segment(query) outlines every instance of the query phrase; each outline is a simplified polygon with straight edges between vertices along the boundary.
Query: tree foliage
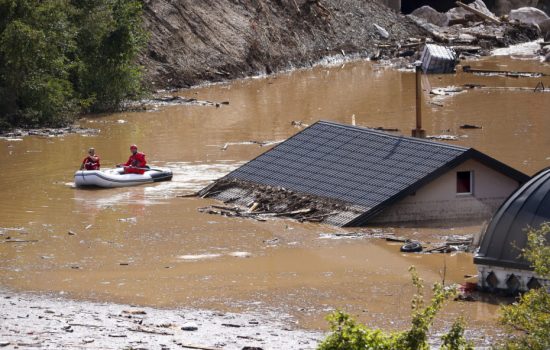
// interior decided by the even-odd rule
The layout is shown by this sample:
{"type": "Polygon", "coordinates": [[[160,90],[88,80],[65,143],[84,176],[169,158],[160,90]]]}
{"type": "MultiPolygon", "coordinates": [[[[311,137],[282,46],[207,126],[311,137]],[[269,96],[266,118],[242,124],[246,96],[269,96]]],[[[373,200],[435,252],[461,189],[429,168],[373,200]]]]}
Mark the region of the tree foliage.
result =
{"type": "MultiPolygon", "coordinates": [[[[412,281],[417,290],[411,302],[412,312],[411,329],[400,332],[384,332],[378,329],[373,329],[357,322],[348,314],[342,311],[336,311],[327,317],[330,324],[332,333],[320,344],[319,350],[362,350],[366,349],[379,350],[416,350],[429,349],[428,336],[430,328],[437,313],[442,307],[444,302],[451,296],[456,294],[456,288],[446,288],[437,282],[433,287],[433,296],[430,302],[425,306],[423,291],[423,284],[414,267],[410,267],[412,281]]],[[[458,319],[452,326],[450,331],[442,337],[442,349],[449,350],[461,350],[472,349],[471,345],[464,339],[464,327],[462,319],[458,319]]]]}
{"type": "Polygon", "coordinates": [[[101,111],[116,108],[122,99],[138,94],[140,90],[140,68],[135,63],[136,55],[146,42],[146,36],[142,26],[140,1],[134,0],[0,0],[0,129],[12,126],[60,125],[67,122],[76,113],[83,111],[101,111]]]}
{"type": "MultiPolygon", "coordinates": [[[[501,322],[509,328],[514,335],[502,348],[509,349],[522,349],[543,350],[550,349],[550,294],[544,286],[543,288],[534,289],[522,295],[517,302],[511,305],[501,307],[501,322]]],[[[528,234],[528,242],[527,246],[523,251],[523,255],[531,262],[537,276],[543,279],[550,280],[550,247],[547,240],[550,233],[550,223],[544,223],[539,229],[531,230],[528,234]]]]}

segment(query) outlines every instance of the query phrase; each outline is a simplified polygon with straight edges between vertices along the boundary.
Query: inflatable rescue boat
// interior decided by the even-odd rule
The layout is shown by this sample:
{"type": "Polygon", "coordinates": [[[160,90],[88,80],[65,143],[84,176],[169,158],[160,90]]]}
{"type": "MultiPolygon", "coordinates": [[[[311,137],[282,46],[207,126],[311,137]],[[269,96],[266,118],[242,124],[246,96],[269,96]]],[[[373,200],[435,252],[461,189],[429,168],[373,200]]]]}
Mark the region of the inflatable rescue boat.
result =
{"type": "Polygon", "coordinates": [[[150,168],[142,174],[125,174],[123,168],[114,168],[116,169],[94,170],[80,170],[75,172],[74,179],[75,186],[80,187],[87,187],[91,186],[107,188],[118,187],[132,186],[155,182],[168,181],[172,180],[172,171],[167,168],[150,168]]]}

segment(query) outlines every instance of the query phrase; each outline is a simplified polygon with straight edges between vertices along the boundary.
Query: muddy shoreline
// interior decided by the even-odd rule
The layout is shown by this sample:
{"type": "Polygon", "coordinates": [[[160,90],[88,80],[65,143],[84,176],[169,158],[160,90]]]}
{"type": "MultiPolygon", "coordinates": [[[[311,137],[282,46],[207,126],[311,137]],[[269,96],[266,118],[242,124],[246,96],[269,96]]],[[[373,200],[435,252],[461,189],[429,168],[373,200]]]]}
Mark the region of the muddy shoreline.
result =
{"type": "Polygon", "coordinates": [[[275,348],[298,349],[314,349],[323,336],[320,332],[297,330],[292,319],[288,316],[274,312],[254,313],[224,313],[206,310],[178,309],[162,309],[127,305],[68,300],[62,296],[31,294],[4,290],[0,290],[0,314],[3,321],[0,324],[0,347],[11,349],[39,348],[44,349],[78,348],[95,349],[149,349],[153,348],[170,349],[271,349],[275,348]]]}

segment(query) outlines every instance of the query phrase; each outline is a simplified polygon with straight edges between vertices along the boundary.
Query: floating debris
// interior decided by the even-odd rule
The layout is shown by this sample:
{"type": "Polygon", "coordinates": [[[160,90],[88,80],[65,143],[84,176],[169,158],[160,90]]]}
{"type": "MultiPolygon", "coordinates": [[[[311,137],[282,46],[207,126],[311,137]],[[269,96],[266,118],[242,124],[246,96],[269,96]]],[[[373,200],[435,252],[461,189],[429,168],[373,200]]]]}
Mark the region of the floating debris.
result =
{"type": "Polygon", "coordinates": [[[248,258],[252,256],[252,254],[248,252],[242,252],[236,251],[238,252],[233,252],[228,254],[233,257],[244,258],[248,258]]]}
{"type": "Polygon", "coordinates": [[[463,86],[469,89],[491,90],[502,91],[509,91],[540,92],[550,92],[550,88],[546,88],[540,81],[535,87],[519,87],[497,86],[487,86],[479,84],[475,84],[471,83],[465,84],[463,86]]]}
{"type": "Polygon", "coordinates": [[[429,135],[425,137],[428,139],[434,140],[438,140],[455,141],[458,140],[459,138],[459,137],[455,135],[429,135]]]}
{"type": "Polygon", "coordinates": [[[464,124],[459,127],[462,129],[482,129],[483,127],[481,126],[469,124],[464,124]]]}
{"type": "Polygon", "coordinates": [[[136,224],[137,222],[137,217],[131,217],[129,218],[119,218],[118,221],[123,222],[131,223],[132,224],[136,224]]]}
{"type": "Polygon", "coordinates": [[[463,72],[468,73],[472,73],[476,75],[489,76],[501,76],[519,78],[519,77],[534,78],[539,78],[544,76],[548,76],[550,75],[545,73],[539,72],[531,72],[509,71],[492,70],[482,69],[475,69],[470,66],[463,66],[463,72]]]}
{"type": "Polygon", "coordinates": [[[253,202],[248,209],[235,206],[234,207],[213,205],[208,207],[199,208],[198,210],[203,213],[214,214],[231,217],[238,217],[251,218],[260,221],[265,221],[271,217],[284,217],[293,218],[300,221],[320,221],[327,216],[338,214],[336,213],[327,213],[321,214],[315,213],[314,208],[304,208],[288,211],[272,211],[266,210],[266,207],[262,206],[257,202],[253,202]]]}
{"type": "Polygon", "coordinates": [[[462,87],[451,86],[449,87],[435,88],[431,90],[430,89],[430,94],[440,96],[445,96],[454,95],[462,92],[466,89],[462,87]]]}
{"type": "Polygon", "coordinates": [[[389,132],[398,132],[399,130],[398,128],[394,128],[378,127],[376,127],[374,128],[371,129],[382,131],[389,132]]]}
{"type": "Polygon", "coordinates": [[[296,120],[291,122],[291,125],[297,127],[307,127],[310,125],[308,124],[307,124],[299,120],[296,120]]]}
{"type": "Polygon", "coordinates": [[[261,147],[263,147],[278,144],[283,142],[286,140],[268,141],[257,141],[254,140],[250,141],[232,142],[228,142],[224,144],[221,148],[223,151],[227,150],[229,146],[234,145],[258,145],[261,147]]]}
{"type": "Polygon", "coordinates": [[[421,243],[416,241],[406,242],[402,247],[401,245],[400,251],[403,252],[411,253],[414,252],[422,252],[423,248],[421,243]]]}
{"type": "Polygon", "coordinates": [[[147,110],[156,110],[160,107],[165,106],[187,105],[204,106],[212,106],[218,108],[222,105],[229,105],[229,101],[216,102],[205,100],[199,100],[195,98],[187,98],[182,96],[172,95],[164,95],[149,99],[138,101],[130,101],[126,103],[123,107],[124,110],[136,111],[147,110]]]}
{"type": "Polygon", "coordinates": [[[212,259],[216,258],[221,257],[221,254],[199,254],[195,255],[184,255],[178,256],[178,259],[185,260],[191,260],[189,261],[197,260],[212,259]]]}
{"type": "Polygon", "coordinates": [[[457,57],[455,51],[448,47],[439,45],[431,44],[426,44],[422,53],[421,60],[421,65],[423,73],[432,74],[452,73],[455,71],[455,67],[457,63],[457,57]]]}
{"type": "Polygon", "coordinates": [[[88,136],[92,136],[96,135],[100,133],[100,129],[84,128],[77,126],[68,126],[70,127],[56,128],[25,129],[17,129],[7,132],[0,134],[0,139],[4,139],[8,141],[21,141],[23,137],[29,136],[50,137],[58,137],[63,136],[69,134],[78,134],[88,136]]]}

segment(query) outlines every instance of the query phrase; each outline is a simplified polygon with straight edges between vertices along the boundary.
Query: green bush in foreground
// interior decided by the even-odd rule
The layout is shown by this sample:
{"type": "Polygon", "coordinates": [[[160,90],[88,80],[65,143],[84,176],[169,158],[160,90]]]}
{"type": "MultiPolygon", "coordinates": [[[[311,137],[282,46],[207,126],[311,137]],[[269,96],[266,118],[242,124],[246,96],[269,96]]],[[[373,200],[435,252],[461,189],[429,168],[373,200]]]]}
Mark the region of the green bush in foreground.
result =
{"type": "MultiPolygon", "coordinates": [[[[338,310],[327,317],[333,331],[319,346],[319,350],[362,350],[366,349],[381,350],[416,350],[429,349],[428,334],[430,328],[437,313],[448,298],[456,294],[456,288],[446,288],[437,282],[433,287],[433,297],[428,305],[424,306],[423,288],[422,281],[418,276],[415,268],[411,267],[412,282],[418,290],[411,302],[412,312],[412,324],[410,330],[399,332],[384,332],[378,329],[372,329],[355,321],[351,316],[344,312],[338,310]]],[[[464,328],[462,319],[458,319],[453,325],[448,333],[442,337],[442,349],[449,350],[472,349],[471,345],[464,338],[464,328]]]]}
{"type": "Polygon", "coordinates": [[[78,113],[85,111],[103,111],[115,109],[124,98],[134,96],[140,92],[140,68],[134,62],[137,54],[146,42],[141,17],[141,3],[136,0],[0,0],[0,130],[15,126],[31,127],[36,126],[57,126],[67,123],[78,113]]]}
{"type": "MultiPolygon", "coordinates": [[[[518,302],[511,305],[501,307],[501,321],[515,335],[502,347],[505,349],[518,349],[545,350],[550,349],[550,294],[545,287],[531,290],[521,296],[518,302]]],[[[550,247],[548,244],[547,238],[550,233],[550,223],[545,223],[537,230],[531,230],[528,234],[528,241],[527,248],[523,250],[523,255],[531,262],[535,272],[540,277],[546,279],[550,279],[550,247]]]]}

